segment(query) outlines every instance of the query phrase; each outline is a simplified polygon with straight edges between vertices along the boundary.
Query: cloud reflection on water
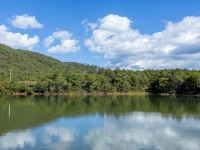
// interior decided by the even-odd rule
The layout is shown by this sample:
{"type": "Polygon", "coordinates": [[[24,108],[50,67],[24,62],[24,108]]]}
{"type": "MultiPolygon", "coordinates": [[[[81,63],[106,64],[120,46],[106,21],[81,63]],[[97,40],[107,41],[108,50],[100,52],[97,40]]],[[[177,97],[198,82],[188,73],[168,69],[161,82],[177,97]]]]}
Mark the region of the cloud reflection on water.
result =
{"type": "Polygon", "coordinates": [[[26,146],[24,145],[34,146],[36,142],[36,139],[35,138],[30,131],[27,131],[23,132],[14,132],[8,133],[3,136],[0,137],[0,149],[16,149],[18,148],[22,149],[26,146]]]}
{"type": "Polygon", "coordinates": [[[200,150],[200,145],[199,141],[200,137],[200,121],[199,119],[184,117],[180,120],[162,116],[160,113],[143,113],[135,112],[128,115],[118,117],[110,116],[106,116],[102,117],[98,116],[84,119],[85,123],[83,126],[82,121],[82,117],[75,119],[75,122],[81,123],[79,125],[73,126],[74,120],[68,120],[67,118],[56,121],[37,128],[30,129],[29,131],[26,130],[18,132],[11,132],[4,135],[0,137],[0,149],[4,150],[11,149],[27,149],[27,147],[32,147],[36,149],[41,149],[41,148],[54,150],[77,149],[107,150],[138,150],[142,149],[155,150],[159,149],[164,150],[200,150]],[[92,124],[94,120],[99,120],[100,122],[94,126],[92,124]]]}
{"type": "Polygon", "coordinates": [[[71,143],[75,140],[75,136],[76,136],[78,132],[73,128],[59,127],[55,127],[47,126],[45,129],[44,134],[44,138],[43,138],[45,145],[51,149],[61,150],[66,149],[68,149],[69,148],[71,143]]]}
{"type": "Polygon", "coordinates": [[[86,143],[90,145],[93,150],[114,150],[112,149],[119,150],[117,149],[124,150],[133,150],[146,149],[179,150],[179,149],[186,150],[199,150],[200,148],[199,138],[200,132],[199,128],[200,126],[200,121],[193,119],[188,120],[187,118],[180,120],[175,120],[171,118],[164,118],[159,114],[153,113],[149,114],[143,113],[131,113],[133,114],[117,119],[109,118],[105,119],[105,124],[101,127],[90,129],[88,133],[85,137],[86,143]],[[198,134],[195,134],[194,131],[198,132],[198,134]],[[189,124],[189,126],[186,125],[189,124]]]}

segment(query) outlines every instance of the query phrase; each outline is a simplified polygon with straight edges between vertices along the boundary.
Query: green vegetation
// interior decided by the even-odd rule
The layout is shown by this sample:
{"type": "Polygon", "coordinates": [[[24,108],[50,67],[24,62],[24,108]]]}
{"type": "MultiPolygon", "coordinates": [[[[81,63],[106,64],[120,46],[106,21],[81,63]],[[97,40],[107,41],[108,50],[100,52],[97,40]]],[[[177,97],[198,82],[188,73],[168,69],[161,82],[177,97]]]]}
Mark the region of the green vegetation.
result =
{"type": "Polygon", "coordinates": [[[16,93],[39,94],[51,94],[58,93],[62,94],[73,93],[111,93],[144,92],[146,91],[155,94],[179,94],[196,95],[200,94],[200,71],[194,70],[183,70],[179,69],[171,70],[153,70],[137,71],[114,69],[116,70],[107,69],[89,65],[70,62],[63,62],[41,54],[34,52],[23,50],[16,50],[4,45],[0,44],[0,93],[16,93]],[[10,83],[10,70],[11,68],[12,80],[10,83]]]}

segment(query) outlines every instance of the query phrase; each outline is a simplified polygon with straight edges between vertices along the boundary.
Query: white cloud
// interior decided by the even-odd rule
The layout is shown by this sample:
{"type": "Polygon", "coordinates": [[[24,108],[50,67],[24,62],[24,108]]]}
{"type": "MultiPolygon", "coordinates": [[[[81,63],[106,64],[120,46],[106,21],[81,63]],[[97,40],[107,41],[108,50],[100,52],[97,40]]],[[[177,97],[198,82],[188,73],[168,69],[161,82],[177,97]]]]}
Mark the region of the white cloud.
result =
{"type": "Polygon", "coordinates": [[[15,33],[10,31],[9,30],[5,25],[0,25],[0,43],[8,45],[14,48],[33,49],[32,48],[36,46],[39,42],[39,37],[37,36],[30,37],[28,34],[15,33]]]}
{"type": "Polygon", "coordinates": [[[0,149],[2,150],[6,149],[4,150],[11,149],[18,149],[18,148],[22,149],[26,146],[24,145],[29,145],[34,146],[36,141],[32,134],[30,132],[26,131],[24,132],[18,132],[8,133],[5,135],[0,137],[0,149]]]}
{"type": "Polygon", "coordinates": [[[67,31],[59,31],[55,32],[51,35],[46,38],[45,41],[45,47],[48,48],[48,52],[51,53],[58,53],[63,54],[71,52],[77,52],[79,50],[79,46],[78,45],[79,41],[73,38],[73,37],[72,33],[71,33],[67,31]],[[60,43],[56,45],[57,44],[54,44],[56,39],[60,40],[60,43]]]}
{"type": "Polygon", "coordinates": [[[88,33],[90,29],[94,29],[98,26],[97,25],[96,23],[89,23],[87,18],[86,17],[83,21],[82,19],[82,24],[84,28],[86,33],[88,33]]]}
{"type": "Polygon", "coordinates": [[[98,20],[98,22],[91,29],[92,32],[90,37],[85,40],[85,45],[93,52],[99,53],[104,55],[110,65],[114,67],[118,67],[132,69],[151,69],[174,68],[191,68],[195,69],[199,68],[200,46],[200,17],[191,16],[183,18],[183,20],[179,22],[175,23],[171,22],[167,22],[165,29],[161,32],[157,32],[151,35],[142,34],[137,30],[131,27],[132,21],[126,17],[123,17],[116,15],[111,14],[98,20]]]}
{"type": "Polygon", "coordinates": [[[10,21],[13,26],[17,28],[23,29],[34,28],[43,28],[43,25],[37,20],[35,16],[30,16],[26,14],[22,14],[24,15],[18,15],[13,17],[10,21]]]}

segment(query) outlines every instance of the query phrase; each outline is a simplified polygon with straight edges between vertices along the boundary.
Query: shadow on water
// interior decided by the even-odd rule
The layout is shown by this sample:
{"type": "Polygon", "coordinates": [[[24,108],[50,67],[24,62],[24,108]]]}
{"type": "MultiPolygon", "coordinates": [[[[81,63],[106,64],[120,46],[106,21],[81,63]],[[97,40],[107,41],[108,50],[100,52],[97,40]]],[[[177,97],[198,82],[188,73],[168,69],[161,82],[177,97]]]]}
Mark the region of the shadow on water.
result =
{"type": "Polygon", "coordinates": [[[108,97],[100,96],[72,97],[57,96],[51,97],[16,97],[2,96],[0,99],[0,135],[1,135],[14,130],[19,130],[38,126],[42,124],[50,122],[59,118],[66,117],[75,117],[93,115],[97,114],[101,116],[106,115],[115,117],[119,117],[133,112],[160,113],[164,117],[172,117],[180,121],[184,117],[190,116],[189,117],[200,118],[200,98],[196,97],[180,97],[158,96],[106,96],[108,97]]]}

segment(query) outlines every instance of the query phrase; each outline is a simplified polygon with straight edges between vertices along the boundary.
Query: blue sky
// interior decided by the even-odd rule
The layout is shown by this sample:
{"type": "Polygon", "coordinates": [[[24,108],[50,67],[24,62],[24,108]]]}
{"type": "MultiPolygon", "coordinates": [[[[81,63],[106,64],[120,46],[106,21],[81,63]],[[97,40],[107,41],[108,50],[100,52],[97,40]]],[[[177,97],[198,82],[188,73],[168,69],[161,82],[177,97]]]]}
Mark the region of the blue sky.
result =
{"type": "MultiPolygon", "coordinates": [[[[0,25],[6,26],[8,31],[13,33],[28,34],[30,38],[36,35],[39,39],[34,46],[32,45],[30,49],[43,53],[63,61],[74,61],[102,66],[106,65],[112,67],[118,67],[132,69],[165,68],[193,68],[198,69],[198,58],[196,58],[199,53],[198,48],[200,47],[197,43],[199,37],[191,38],[195,35],[200,35],[199,31],[196,31],[200,26],[195,27],[195,31],[192,31],[186,27],[184,35],[191,33],[189,40],[184,42],[192,44],[187,45],[187,44],[178,42],[174,43],[166,39],[164,40],[170,42],[163,42],[163,38],[152,35],[161,31],[163,36],[164,36],[169,38],[183,32],[180,28],[185,27],[191,19],[194,24],[199,24],[200,8],[200,0],[194,0],[123,0],[58,0],[60,1],[50,0],[46,1],[42,0],[22,0],[18,1],[8,0],[1,0],[0,19],[0,25]],[[72,35],[62,35],[74,42],[75,49],[71,51],[69,49],[60,53],[54,49],[53,53],[46,50],[49,49],[53,46],[60,44],[61,35],[52,33],[64,31],[72,35]],[[18,26],[14,26],[11,20],[15,20],[18,16],[24,16],[22,15],[34,16],[39,24],[44,26],[41,28],[28,27],[24,30],[18,26]],[[116,27],[120,26],[120,22],[122,22],[123,30],[114,30],[104,25],[113,20],[117,20],[116,27]],[[98,34],[106,33],[105,37],[107,41],[102,42],[93,34],[97,31],[103,31],[98,34]],[[54,38],[54,42],[49,44],[49,47],[45,47],[44,44],[45,39],[50,36],[54,38]],[[149,46],[152,48],[147,49],[143,48],[150,45],[139,41],[148,40],[152,43],[159,40],[159,42],[149,46]],[[169,37],[167,26],[169,22],[172,22],[174,28],[169,37]],[[184,17],[192,16],[196,18],[186,18],[184,22],[184,17]],[[154,48],[162,42],[162,47],[154,48]],[[132,33],[129,37],[125,37],[128,33],[132,33]],[[144,47],[138,46],[138,40],[140,45],[144,45],[144,47]],[[83,20],[87,20],[83,26],[83,20]],[[85,27],[89,28],[87,33],[85,27]],[[90,43],[85,43],[87,39],[90,43]],[[136,41],[135,45],[130,45],[136,41]],[[138,30],[139,34],[134,33],[138,30]],[[121,46],[117,44],[121,42],[121,46]],[[161,55],[162,52],[166,52],[161,55]]],[[[0,40],[1,43],[4,43],[17,48],[25,48],[29,49],[29,46],[21,46],[20,42],[16,47],[9,38],[9,41],[0,40]]],[[[5,36],[0,34],[1,37],[5,36]]]]}

